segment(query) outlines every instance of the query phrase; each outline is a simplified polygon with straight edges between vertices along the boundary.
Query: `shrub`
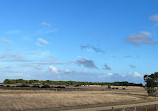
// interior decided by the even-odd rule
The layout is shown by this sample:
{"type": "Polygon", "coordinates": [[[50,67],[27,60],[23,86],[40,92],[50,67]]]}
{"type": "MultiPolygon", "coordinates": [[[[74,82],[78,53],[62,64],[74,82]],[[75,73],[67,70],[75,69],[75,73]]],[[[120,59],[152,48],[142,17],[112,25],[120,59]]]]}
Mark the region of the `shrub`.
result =
{"type": "Polygon", "coordinates": [[[10,87],[10,85],[5,86],[8,87],[10,87]]]}
{"type": "Polygon", "coordinates": [[[58,87],[54,87],[57,88],[66,88],[63,86],[56,86],[58,87]]]}
{"type": "Polygon", "coordinates": [[[108,85],[108,89],[111,89],[111,87],[112,86],[108,85]]]}
{"type": "Polygon", "coordinates": [[[40,88],[50,88],[50,85],[44,85],[40,88]]]}
{"type": "Polygon", "coordinates": [[[19,86],[15,86],[18,87],[31,87],[29,85],[23,84],[19,86]]]}
{"type": "Polygon", "coordinates": [[[76,85],[73,87],[79,87],[81,85],[76,85]]]}
{"type": "Polygon", "coordinates": [[[40,88],[40,86],[38,85],[34,85],[31,87],[36,88],[40,88]]]}

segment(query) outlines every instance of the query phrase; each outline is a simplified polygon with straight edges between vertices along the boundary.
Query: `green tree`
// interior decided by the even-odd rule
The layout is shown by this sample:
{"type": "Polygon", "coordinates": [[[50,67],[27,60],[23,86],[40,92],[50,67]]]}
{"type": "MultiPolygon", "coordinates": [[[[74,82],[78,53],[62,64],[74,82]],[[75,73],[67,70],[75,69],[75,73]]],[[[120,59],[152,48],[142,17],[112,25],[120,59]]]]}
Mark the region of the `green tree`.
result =
{"type": "Polygon", "coordinates": [[[156,96],[156,91],[158,84],[158,72],[156,72],[150,75],[144,75],[144,80],[146,84],[145,83],[145,88],[149,96],[156,96]]]}

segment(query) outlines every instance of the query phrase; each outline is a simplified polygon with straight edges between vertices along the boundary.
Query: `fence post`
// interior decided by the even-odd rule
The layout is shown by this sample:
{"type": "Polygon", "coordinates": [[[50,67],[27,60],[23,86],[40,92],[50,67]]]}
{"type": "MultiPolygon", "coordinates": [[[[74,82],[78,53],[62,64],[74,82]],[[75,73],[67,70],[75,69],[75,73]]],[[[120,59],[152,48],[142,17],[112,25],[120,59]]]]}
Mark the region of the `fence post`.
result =
{"type": "Polygon", "coordinates": [[[112,107],[112,111],[114,111],[114,107],[112,107]]]}
{"type": "Polygon", "coordinates": [[[158,104],[155,104],[155,111],[158,111],[158,104]]]}
{"type": "Polygon", "coordinates": [[[134,110],[135,111],[136,111],[136,105],[134,110]]]}
{"type": "Polygon", "coordinates": [[[123,111],[125,111],[126,108],[124,107],[123,111]]]}

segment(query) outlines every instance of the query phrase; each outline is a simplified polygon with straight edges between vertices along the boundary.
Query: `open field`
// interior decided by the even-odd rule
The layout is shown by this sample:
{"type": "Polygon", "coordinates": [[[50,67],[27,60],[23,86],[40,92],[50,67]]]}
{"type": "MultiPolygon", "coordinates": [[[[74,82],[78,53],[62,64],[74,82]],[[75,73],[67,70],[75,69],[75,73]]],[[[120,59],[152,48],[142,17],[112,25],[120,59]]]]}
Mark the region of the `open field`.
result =
{"type": "Polygon", "coordinates": [[[127,86],[125,90],[122,90],[122,87],[117,87],[120,89],[110,89],[110,90],[106,89],[106,87],[105,85],[104,87],[98,86],[85,86],[84,88],[88,89],[88,88],[92,90],[90,91],[62,91],[42,90],[5,90],[1,89],[0,92],[0,111],[4,111],[29,110],[37,110],[35,111],[41,110],[39,111],[48,110],[67,110],[81,108],[89,108],[107,106],[120,104],[124,104],[137,103],[143,102],[154,101],[158,99],[156,98],[151,98],[147,97],[146,91],[141,87],[128,87],[127,86]],[[98,90],[98,88],[103,89],[107,90],[98,90]]]}

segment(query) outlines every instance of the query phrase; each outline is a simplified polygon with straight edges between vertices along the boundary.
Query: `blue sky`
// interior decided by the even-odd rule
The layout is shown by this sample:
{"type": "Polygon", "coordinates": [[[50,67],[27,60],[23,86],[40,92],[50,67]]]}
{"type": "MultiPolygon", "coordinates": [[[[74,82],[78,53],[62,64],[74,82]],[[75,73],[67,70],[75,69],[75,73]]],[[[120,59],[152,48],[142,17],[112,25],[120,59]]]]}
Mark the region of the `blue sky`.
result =
{"type": "Polygon", "coordinates": [[[143,75],[152,73],[158,71],[157,55],[158,43],[158,1],[154,0],[103,0],[32,0],[4,0],[0,2],[0,76],[0,82],[7,78],[12,79],[16,79],[20,78],[25,79],[56,80],[92,81],[101,82],[126,81],[139,83],[143,81],[143,75]]]}

